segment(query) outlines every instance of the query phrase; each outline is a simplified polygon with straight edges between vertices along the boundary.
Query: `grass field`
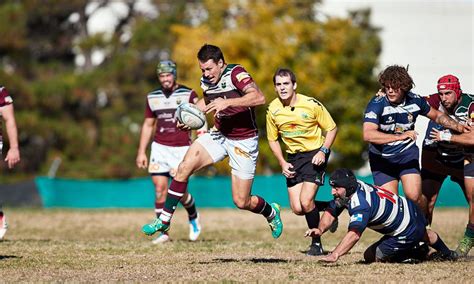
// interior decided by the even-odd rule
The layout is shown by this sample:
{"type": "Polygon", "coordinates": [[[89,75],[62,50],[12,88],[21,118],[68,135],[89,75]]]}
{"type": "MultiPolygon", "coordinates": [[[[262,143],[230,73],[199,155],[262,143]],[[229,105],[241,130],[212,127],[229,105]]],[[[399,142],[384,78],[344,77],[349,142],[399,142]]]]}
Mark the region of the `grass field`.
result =
{"type": "MultiPolygon", "coordinates": [[[[280,239],[274,241],[263,217],[247,212],[235,210],[201,210],[203,232],[199,240],[194,243],[187,241],[187,221],[182,209],[175,215],[171,233],[173,241],[163,245],[152,245],[149,238],[140,233],[141,225],[151,220],[153,214],[148,210],[57,210],[5,208],[10,227],[4,241],[0,242],[0,282],[75,281],[87,282],[106,281],[150,281],[154,282],[187,281],[235,281],[239,282],[272,281],[282,282],[301,281],[333,281],[446,282],[472,282],[474,251],[466,259],[456,262],[427,262],[419,264],[361,264],[363,252],[368,245],[379,238],[378,234],[368,230],[349,255],[343,256],[336,265],[319,264],[316,257],[308,257],[303,253],[309,241],[302,237],[306,229],[304,217],[297,217],[288,210],[283,210],[284,232],[280,239]]],[[[462,235],[467,219],[467,209],[436,209],[433,228],[439,232],[449,246],[454,248],[462,235]]],[[[336,234],[326,234],[323,238],[324,249],[332,250],[346,232],[348,218],[345,212],[336,234]]]]}

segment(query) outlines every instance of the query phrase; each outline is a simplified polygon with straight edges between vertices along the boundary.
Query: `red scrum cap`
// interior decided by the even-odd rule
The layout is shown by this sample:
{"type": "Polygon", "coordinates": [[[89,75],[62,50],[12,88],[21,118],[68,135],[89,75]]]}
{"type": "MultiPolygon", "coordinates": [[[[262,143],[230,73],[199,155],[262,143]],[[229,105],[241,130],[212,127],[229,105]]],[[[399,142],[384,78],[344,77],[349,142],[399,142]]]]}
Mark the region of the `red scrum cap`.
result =
{"type": "Polygon", "coordinates": [[[456,93],[457,99],[459,99],[461,95],[461,89],[459,79],[455,76],[450,74],[448,75],[442,76],[438,81],[437,86],[438,92],[442,90],[452,90],[456,93]]]}

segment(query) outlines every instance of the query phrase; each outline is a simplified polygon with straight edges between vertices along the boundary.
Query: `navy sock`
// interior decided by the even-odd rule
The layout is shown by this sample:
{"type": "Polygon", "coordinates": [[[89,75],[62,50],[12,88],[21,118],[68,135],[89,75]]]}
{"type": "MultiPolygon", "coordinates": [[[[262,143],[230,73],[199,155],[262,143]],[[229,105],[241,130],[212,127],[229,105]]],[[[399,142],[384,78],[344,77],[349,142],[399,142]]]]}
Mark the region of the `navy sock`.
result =
{"type": "Polygon", "coordinates": [[[432,247],[443,254],[449,254],[450,252],[450,250],[443,241],[440,237],[441,236],[437,235],[437,241],[433,244],[430,246],[432,247]]]}

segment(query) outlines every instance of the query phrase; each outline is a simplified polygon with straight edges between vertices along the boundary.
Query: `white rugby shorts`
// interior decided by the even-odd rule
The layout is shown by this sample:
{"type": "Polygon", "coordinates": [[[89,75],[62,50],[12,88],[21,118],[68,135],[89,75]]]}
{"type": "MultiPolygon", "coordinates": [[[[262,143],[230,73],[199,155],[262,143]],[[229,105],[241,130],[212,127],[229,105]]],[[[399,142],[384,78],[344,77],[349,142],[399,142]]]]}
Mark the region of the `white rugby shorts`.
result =
{"type": "Polygon", "coordinates": [[[151,150],[149,162],[148,172],[153,175],[154,174],[159,174],[168,173],[172,176],[174,176],[178,167],[178,166],[183,159],[186,153],[190,146],[182,146],[176,147],[163,145],[156,142],[152,142],[151,146],[151,150]]]}
{"type": "Polygon", "coordinates": [[[231,168],[231,173],[236,176],[242,179],[253,179],[255,174],[257,158],[259,153],[258,144],[258,136],[241,140],[233,140],[225,137],[218,131],[212,131],[211,131],[201,136],[196,140],[210,155],[214,163],[222,160],[227,156],[229,156],[229,164],[231,168]]]}

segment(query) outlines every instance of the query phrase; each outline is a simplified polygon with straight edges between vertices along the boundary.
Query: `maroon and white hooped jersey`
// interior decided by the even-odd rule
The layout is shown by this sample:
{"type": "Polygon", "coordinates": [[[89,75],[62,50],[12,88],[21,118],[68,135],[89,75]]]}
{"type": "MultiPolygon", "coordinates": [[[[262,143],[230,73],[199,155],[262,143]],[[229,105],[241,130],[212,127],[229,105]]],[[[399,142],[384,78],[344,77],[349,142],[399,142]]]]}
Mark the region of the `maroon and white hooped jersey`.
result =
{"type": "Polygon", "coordinates": [[[195,98],[197,98],[196,92],[185,86],[180,85],[170,94],[165,92],[161,87],[151,92],[147,96],[147,100],[145,112],[145,118],[157,118],[156,130],[154,138],[154,141],[160,144],[168,146],[189,146],[191,143],[191,131],[183,131],[177,128],[177,121],[175,116],[176,110],[179,104],[186,102],[194,103],[195,98]]]}
{"type": "MultiPolygon", "coordinates": [[[[244,96],[243,89],[254,82],[252,78],[246,70],[242,66],[234,64],[228,64],[222,74],[217,84],[214,85],[209,82],[203,77],[201,79],[201,86],[204,92],[204,97],[206,104],[208,104],[217,98],[236,98],[244,96]]],[[[240,140],[250,138],[258,135],[255,112],[254,107],[230,107],[220,112],[215,118],[215,127],[226,137],[231,139],[240,140]]]]}
{"type": "MultiPolygon", "coordinates": [[[[1,86],[0,87],[0,107],[4,107],[5,106],[13,103],[13,101],[11,97],[8,93],[5,87],[1,86]]],[[[0,122],[0,144],[4,143],[3,142],[2,131],[2,126],[0,122]]],[[[1,114],[0,112],[0,116],[1,118],[1,114]]]]}

